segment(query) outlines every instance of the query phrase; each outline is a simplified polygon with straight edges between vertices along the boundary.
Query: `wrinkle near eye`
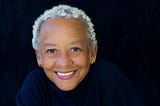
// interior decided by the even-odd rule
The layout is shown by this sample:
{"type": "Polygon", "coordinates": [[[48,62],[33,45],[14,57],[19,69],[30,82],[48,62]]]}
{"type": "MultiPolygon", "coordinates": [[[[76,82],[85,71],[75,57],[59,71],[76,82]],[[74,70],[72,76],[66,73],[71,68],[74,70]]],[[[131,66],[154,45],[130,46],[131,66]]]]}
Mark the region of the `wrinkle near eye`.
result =
{"type": "Polygon", "coordinates": [[[46,56],[52,58],[57,56],[58,52],[57,49],[47,49],[47,51],[46,49],[44,53],[45,55],[46,56]]]}
{"type": "Polygon", "coordinates": [[[72,47],[70,52],[72,56],[79,56],[77,55],[81,54],[82,50],[81,49],[77,47],[73,47],[73,49],[72,47]]]}

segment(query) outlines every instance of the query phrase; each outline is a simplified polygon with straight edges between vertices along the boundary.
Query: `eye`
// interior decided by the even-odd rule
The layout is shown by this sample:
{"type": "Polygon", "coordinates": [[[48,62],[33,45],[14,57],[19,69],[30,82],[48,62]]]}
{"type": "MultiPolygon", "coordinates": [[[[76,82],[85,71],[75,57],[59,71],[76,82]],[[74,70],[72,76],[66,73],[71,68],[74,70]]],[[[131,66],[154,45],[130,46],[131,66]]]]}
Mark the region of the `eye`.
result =
{"type": "Polygon", "coordinates": [[[46,49],[46,54],[47,56],[52,58],[57,56],[57,52],[58,53],[56,49],[48,49],[47,51],[46,49]]]}
{"type": "Polygon", "coordinates": [[[76,56],[80,54],[82,50],[81,49],[77,47],[73,47],[72,49],[71,47],[71,54],[72,56],[76,56]]]}
{"type": "Polygon", "coordinates": [[[48,48],[47,53],[52,53],[52,54],[56,52],[56,49],[49,49],[48,48]]]}
{"type": "Polygon", "coordinates": [[[72,51],[73,52],[77,52],[81,50],[77,47],[75,47],[71,49],[72,51]]]}

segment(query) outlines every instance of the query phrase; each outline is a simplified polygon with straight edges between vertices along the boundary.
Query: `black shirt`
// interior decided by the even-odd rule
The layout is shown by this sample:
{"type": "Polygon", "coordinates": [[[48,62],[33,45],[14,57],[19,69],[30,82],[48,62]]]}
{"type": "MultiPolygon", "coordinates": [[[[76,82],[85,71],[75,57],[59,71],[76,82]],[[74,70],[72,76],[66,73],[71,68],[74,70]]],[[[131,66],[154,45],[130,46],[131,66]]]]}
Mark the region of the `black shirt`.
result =
{"type": "Polygon", "coordinates": [[[16,99],[17,106],[143,106],[143,105],[140,100],[140,98],[135,91],[135,90],[130,83],[122,73],[114,65],[102,60],[97,60],[95,64],[91,65],[90,69],[86,77],[82,81],[74,90],[68,91],[64,91],[60,90],[57,86],[48,79],[43,70],[44,69],[38,69],[31,72],[27,77],[24,82],[22,87],[18,93],[16,99]]]}

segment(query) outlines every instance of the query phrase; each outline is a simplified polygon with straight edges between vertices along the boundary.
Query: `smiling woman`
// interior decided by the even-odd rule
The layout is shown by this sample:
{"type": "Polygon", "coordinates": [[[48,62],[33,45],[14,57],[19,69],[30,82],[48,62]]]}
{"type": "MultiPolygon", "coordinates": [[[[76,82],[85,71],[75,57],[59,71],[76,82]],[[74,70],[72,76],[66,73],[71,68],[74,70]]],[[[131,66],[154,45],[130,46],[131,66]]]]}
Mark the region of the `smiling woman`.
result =
{"type": "Polygon", "coordinates": [[[68,18],[67,19],[61,18],[58,18],[54,19],[49,19],[41,25],[40,38],[39,44],[40,50],[36,50],[37,59],[38,63],[42,66],[46,74],[50,80],[54,83],[62,90],[66,91],[74,89],[86,75],[88,73],[91,59],[95,60],[96,54],[96,46],[93,46],[91,51],[89,48],[89,42],[88,40],[85,26],[82,21],[76,19],[68,18]]]}
{"type": "Polygon", "coordinates": [[[18,106],[143,106],[138,95],[132,87],[128,80],[124,76],[114,65],[104,61],[97,59],[96,61],[97,53],[97,42],[95,34],[92,23],[89,17],[83,11],[71,6],[64,5],[60,5],[54,7],[51,9],[44,12],[35,22],[33,28],[33,35],[32,44],[36,54],[38,65],[39,63],[40,68],[31,72],[27,77],[18,93],[16,98],[16,102],[18,106]]]}

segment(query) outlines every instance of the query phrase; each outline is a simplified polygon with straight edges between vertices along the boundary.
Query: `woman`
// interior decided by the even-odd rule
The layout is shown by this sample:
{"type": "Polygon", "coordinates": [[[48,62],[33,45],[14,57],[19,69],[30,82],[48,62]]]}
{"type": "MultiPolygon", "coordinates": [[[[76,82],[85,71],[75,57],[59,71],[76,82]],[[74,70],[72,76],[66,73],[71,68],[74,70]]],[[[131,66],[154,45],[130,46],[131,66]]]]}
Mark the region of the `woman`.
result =
{"type": "Polygon", "coordinates": [[[85,13],[85,12],[77,8],[65,5],[58,5],[49,10],[45,11],[35,22],[33,26],[33,35],[32,44],[36,54],[38,64],[41,68],[33,71],[27,76],[22,87],[18,93],[16,98],[16,102],[18,106],[143,106],[138,96],[127,79],[120,72],[115,66],[107,62],[97,59],[96,61],[97,51],[97,42],[96,37],[91,20],[85,13]]]}

